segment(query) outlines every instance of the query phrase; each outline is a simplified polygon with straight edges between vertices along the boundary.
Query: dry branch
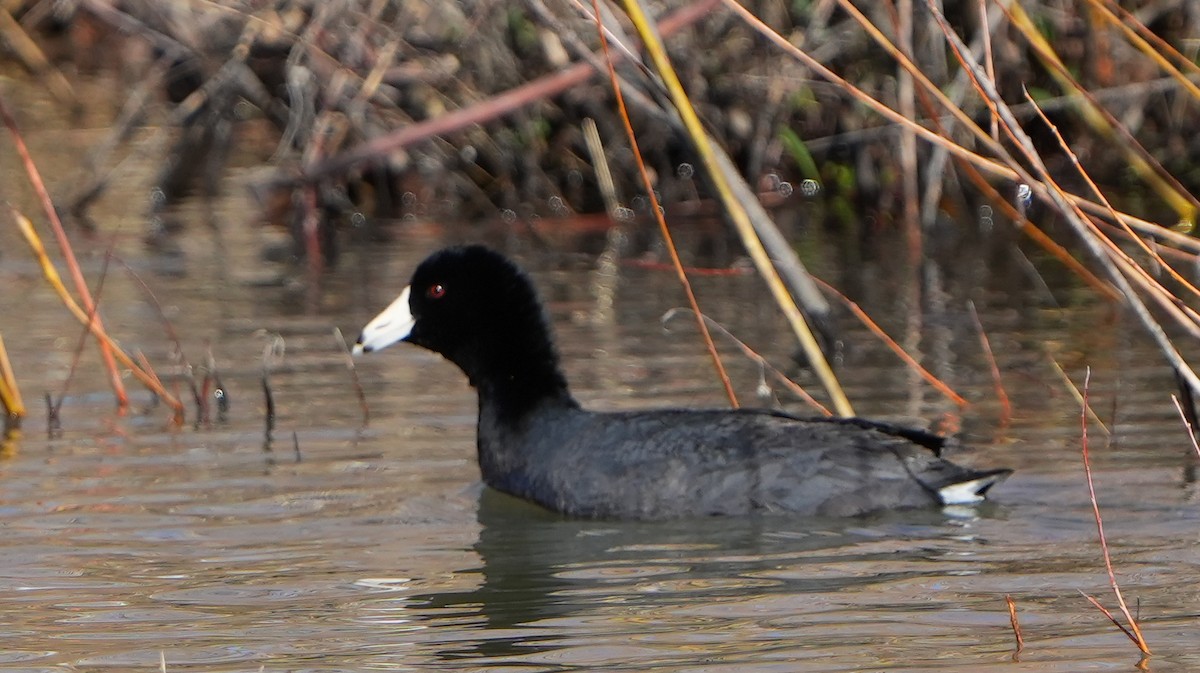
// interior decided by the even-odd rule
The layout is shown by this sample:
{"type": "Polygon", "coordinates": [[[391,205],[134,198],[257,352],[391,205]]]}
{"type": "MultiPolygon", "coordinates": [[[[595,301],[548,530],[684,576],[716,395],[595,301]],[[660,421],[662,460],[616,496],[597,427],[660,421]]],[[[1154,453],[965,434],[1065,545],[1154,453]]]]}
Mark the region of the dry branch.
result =
{"type": "MultiPolygon", "coordinates": [[[[70,244],[49,194],[20,132],[16,121],[3,95],[0,95],[0,116],[9,130],[28,177],[39,199],[55,237],[81,301],[88,315],[94,315],[94,326],[99,330],[98,334],[103,334],[103,325],[70,244]]],[[[119,409],[124,410],[128,405],[128,398],[114,359],[113,348],[106,341],[97,336],[101,355],[109,374],[110,384],[117,398],[119,409]]]]}
{"type": "MultiPolygon", "coordinates": [[[[706,347],[731,406],[737,408],[740,404],[702,314],[662,211],[638,144],[637,137],[624,104],[622,90],[616,76],[615,65],[608,47],[608,37],[599,18],[601,14],[598,0],[592,0],[601,42],[606,58],[611,83],[628,140],[631,146],[646,196],[650,202],[651,210],[670,255],[676,274],[685,293],[706,347]]],[[[653,39],[649,26],[635,21],[644,40],[653,39]]],[[[657,62],[661,72],[666,67],[666,75],[674,76],[669,63],[657,62]]],[[[656,58],[666,56],[652,51],[656,58]]],[[[632,11],[640,11],[635,4],[632,11]]],[[[627,4],[627,12],[632,8],[627,4]]]]}
{"type": "Polygon", "coordinates": [[[181,423],[183,416],[183,406],[178,399],[163,388],[161,384],[152,373],[144,370],[108,336],[99,320],[93,319],[95,309],[87,311],[80,307],[70,295],[32,226],[32,224],[26,217],[10,207],[10,211],[22,233],[42,268],[44,276],[59,295],[66,307],[121,364],[130,370],[131,374],[167,404],[175,413],[175,420],[181,423]]]}
{"type": "Polygon", "coordinates": [[[1005,599],[1010,618],[1010,623],[1013,630],[1016,643],[1016,649],[1013,655],[1015,659],[1023,650],[1025,644],[1018,620],[1015,601],[1010,595],[1006,595],[1005,599]]]}
{"type": "Polygon", "coordinates": [[[1083,389],[1083,411],[1081,411],[1081,438],[1082,454],[1089,494],[1107,573],[1119,606],[1128,623],[1132,633],[1122,625],[1094,599],[1088,595],[1088,599],[1103,610],[1110,620],[1129,636],[1143,654],[1151,654],[1136,620],[1130,612],[1124,599],[1114,572],[1103,526],[1103,522],[1098,505],[1092,476],[1087,429],[1087,410],[1091,407],[1088,403],[1088,390],[1091,374],[1090,368],[1087,368],[1083,389]]]}
{"type": "MultiPolygon", "coordinates": [[[[854,415],[853,409],[824,356],[811,327],[805,320],[768,254],[764,244],[762,227],[756,227],[750,216],[749,208],[762,206],[753,198],[740,198],[733,186],[749,191],[736,171],[723,168],[713,140],[703,126],[668,57],[660,36],[649,21],[642,0],[624,0],[625,9],[632,19],[658,73],[663,80],[677,112],[680,116],[692,143],[716,188],[726,213],[733,223],[738,235],[802,346],[809,360],[830,397],[838,414],[848,417],[854,415]]],[[[801,299],[818,294],[813,288],[799,292],[801,299]]],[[[785,258],[799,264],[794,252],[785,258]]],[[[805,285],[813,286],[810,278],[805,285]]],[[[824,304],[822,299],[813,305],[824,304]]]]}
{"type": "Polygon", "coordinates": [[[10,425],[18,423],[25,415],[26,411],[4,343],[2,334],[0,334],[0,404],[5,415],[4,427],[7,429],[10,425]]]}
{"type": "Polygon", "coordinates": [[[1200,379],[1180,354],[1162,328],[1150,313],[1130,283],[1130,276],[1137,275],[1123,273],[1121,266],[1123,254],[1089,222],[1077,203],[1078,197],[1071,197],[1055,181],[1029,136],[1012,114],[1010,109],[977,64],[975,57],[950,26],[933,0],[926,0],[926,5],[937,19],[960,64],[969,71],[985,102],[1002,121],[1002,128],[1037,174],[1037,178],[1021,164],[1014,163],[1012,168],[1026,184],[1035,185],[1064,218],[1091,255],[1104,269],[1121,294],[1124,301],[1133,311],[1169,362],[1186,378],[1193,390],[1200,391],[1200,379]]]}

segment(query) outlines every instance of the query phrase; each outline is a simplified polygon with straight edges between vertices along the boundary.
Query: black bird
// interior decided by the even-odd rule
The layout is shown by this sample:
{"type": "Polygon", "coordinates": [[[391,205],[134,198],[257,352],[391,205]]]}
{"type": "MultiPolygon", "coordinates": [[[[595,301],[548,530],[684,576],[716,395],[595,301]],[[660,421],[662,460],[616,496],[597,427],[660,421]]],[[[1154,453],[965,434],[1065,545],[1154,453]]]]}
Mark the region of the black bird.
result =
{"type": "Polygon", "coordinates": [[[607,413],[584,410],[569,392],[541,303],[529,278],[512,261],[485,247],[475,245],[442,249],[423,261],[397,299],[365,327],[354,349],[357,355],[405,340],[443,355],[462,369],[478,392],[477,453],[483,479],[491,487],[570,516],[621,519],[658,519],[787,511],[801,515],[850,516],[881,510],[980,502],[991,487],[1011,474],[1007,468],[979,471],[956,465],[939,456],[945,439],[923,431],[862,419],[804,418],[777,411],[665,409],[607,413]]]}

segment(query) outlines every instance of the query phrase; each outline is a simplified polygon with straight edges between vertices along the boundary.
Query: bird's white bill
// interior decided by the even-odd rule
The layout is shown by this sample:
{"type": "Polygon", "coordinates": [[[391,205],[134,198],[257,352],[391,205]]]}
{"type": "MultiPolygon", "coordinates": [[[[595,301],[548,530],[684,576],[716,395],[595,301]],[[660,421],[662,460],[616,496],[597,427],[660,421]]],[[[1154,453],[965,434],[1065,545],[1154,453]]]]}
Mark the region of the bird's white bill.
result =
{"type": "Polygon", "coordinates": [[[408,337],[415,323],[409,307],[410,287],[405,287],[394,301],[364,327],[353,350],[354,355],[382,349],[408,337]]]}

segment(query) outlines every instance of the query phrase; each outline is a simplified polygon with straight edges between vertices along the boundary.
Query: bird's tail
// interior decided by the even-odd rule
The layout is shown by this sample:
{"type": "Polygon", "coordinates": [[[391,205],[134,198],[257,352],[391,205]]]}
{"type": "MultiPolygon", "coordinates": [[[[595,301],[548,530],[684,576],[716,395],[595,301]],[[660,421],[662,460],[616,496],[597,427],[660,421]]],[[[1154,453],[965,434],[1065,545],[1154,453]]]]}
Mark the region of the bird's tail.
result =
{"type": "Polygon", "coordinates": [[[1013,470],[1005,469],[997,469],[983,472],[968,471],[962,478],[957,478],[953,481],[936,487],[935,491],[944,505],[960,505],[977,503],[983,501],[988,490],[1011,474],[1013,470]]]}

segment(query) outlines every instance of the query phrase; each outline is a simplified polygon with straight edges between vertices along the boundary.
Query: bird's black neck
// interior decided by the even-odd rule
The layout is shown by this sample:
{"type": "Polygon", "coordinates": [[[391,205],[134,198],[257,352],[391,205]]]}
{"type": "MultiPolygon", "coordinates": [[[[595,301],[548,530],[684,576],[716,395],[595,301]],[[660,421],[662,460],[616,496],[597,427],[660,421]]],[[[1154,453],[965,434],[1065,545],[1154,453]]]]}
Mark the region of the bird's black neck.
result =
{"type": "Polygon", "coordinates": [[[484,335],[451,358],[461,367],[479,394],[480,409],[490,411],[498,422],[514,424],[540,405],[546,403],[579,407],[570,392],[547,327],[540,318],[524,326],[484,335]]]}

